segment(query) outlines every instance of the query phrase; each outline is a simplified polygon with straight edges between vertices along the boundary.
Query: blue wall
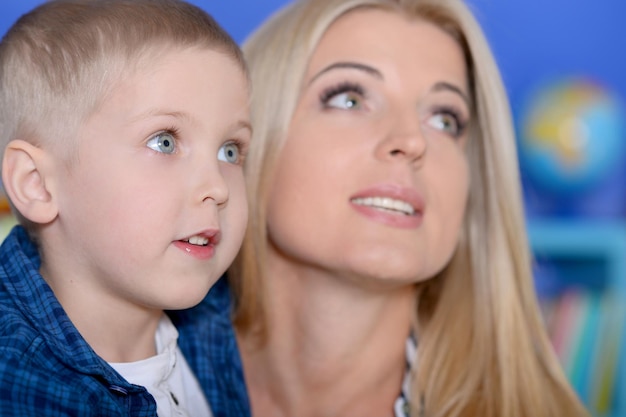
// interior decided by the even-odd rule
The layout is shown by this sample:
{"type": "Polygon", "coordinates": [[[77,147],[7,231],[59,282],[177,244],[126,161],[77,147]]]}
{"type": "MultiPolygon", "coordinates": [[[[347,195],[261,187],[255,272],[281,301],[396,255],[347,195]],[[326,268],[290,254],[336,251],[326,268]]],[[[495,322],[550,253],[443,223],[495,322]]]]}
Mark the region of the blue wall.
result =
{"type": "MultiPolygon", "coordinates": [[[[469,0],[478,18],[483,25],[502,68],[507,86],[513,102],[518,102],[527,90],[543,79],[564,74],[585,74],[599,79],[626,97],[626,56],[623,42],[626,38],[626,1],[616,0],[469,0]]],[[[288,1],[282,0],[240,0],[229,2],[222,0],[195,0],[194,2],[214,15],[239,42],[245,39],[246,35],[266,17],[288,1]]],[[[19,15],[42,2],[41,0],[3,0],[0,4],[0,34],[4,32],[19,15]]]]}

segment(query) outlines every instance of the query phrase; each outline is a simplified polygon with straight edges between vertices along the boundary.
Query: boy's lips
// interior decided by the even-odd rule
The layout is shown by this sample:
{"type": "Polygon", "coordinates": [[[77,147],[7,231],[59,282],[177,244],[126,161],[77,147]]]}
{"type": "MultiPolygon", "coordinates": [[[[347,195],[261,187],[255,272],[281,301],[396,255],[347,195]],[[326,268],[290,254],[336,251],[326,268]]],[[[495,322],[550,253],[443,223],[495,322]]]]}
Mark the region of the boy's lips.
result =
{"type": "Polygon", "coordinates": [[[202,260],[211,259],[214,255],[216,246],[218,245],[221,240],[221,233],[219,229],[210,229],[176,241],[175,240],[174,245],[194,257],[202,260]]]}
{"type": "Polygon", "coordinates": [[[221,239],[221,233],[219,229],[211,229],[188,237],[180,240],[195,245],[203,246],[210,245],[217,245],[221,239]]]}

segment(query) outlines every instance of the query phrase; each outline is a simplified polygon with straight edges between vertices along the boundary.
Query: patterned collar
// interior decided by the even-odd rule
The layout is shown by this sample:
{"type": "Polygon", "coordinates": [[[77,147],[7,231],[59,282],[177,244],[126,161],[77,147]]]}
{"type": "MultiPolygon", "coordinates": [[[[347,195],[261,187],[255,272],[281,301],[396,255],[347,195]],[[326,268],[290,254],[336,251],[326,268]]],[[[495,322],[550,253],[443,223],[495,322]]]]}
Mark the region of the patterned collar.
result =
{"type": "Polygon", "coordinates": [[[415,362],[417,355],[417,343],[414,336],[410,335],[406,341],[406,367],[400,394],[394,403],[394,417],[409,417],[410,413],[410,408],[409,404],[410,392],[411,366],[415,362]]]}

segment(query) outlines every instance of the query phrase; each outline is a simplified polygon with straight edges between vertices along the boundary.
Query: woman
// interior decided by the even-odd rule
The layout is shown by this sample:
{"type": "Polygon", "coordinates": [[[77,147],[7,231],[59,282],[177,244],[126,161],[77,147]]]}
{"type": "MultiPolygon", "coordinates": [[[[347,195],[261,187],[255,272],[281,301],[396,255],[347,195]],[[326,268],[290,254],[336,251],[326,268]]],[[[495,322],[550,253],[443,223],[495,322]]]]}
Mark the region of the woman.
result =
{"type": "Polygon", "coordinates": [[[288,6],[258,30],[244,46],[254,87],[252,105],[255,136],[248,160],[249,199],[252,203],[248,237],[230,276],[236,295],[235,321],[253,412],[257,416],[574,416],[587,415],[564,378],[542,326],[532,284],[529,251],[525,233],[513,133],[506,98],[496,66],[479,26],[462,2],[454,0],[304,0],[288,6]]]}

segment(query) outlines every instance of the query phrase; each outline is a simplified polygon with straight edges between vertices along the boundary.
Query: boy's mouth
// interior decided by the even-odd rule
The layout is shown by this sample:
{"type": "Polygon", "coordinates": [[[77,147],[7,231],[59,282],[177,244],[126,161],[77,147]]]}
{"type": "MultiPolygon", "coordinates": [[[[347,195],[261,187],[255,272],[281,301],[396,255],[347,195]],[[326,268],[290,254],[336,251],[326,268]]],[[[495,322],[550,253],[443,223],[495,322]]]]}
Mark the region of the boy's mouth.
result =
{"type": "Polygon", "coordinates": [[[211,259],[214,255],[221,238],[221,233],[219,229],[209,229],[197,234],[175,241],[174,245],[188,254],[198,259],[203,260],[211,259]]]}
{"type": "Polygon", "coordinates": [[[220,242],[221,238],[221,233],[219,229],[209,229],[196,234],[179,240],[190,245],[199,246],[215,246],[220,242]]]}
{"type": "Polygon", "coordinates": [[[209,244],[210,240],[209,238],[201,236],[196,235],[182,241],[189,243],[193,245],[202,246],[206,246],[209,244]]]}

